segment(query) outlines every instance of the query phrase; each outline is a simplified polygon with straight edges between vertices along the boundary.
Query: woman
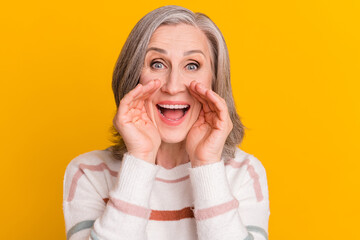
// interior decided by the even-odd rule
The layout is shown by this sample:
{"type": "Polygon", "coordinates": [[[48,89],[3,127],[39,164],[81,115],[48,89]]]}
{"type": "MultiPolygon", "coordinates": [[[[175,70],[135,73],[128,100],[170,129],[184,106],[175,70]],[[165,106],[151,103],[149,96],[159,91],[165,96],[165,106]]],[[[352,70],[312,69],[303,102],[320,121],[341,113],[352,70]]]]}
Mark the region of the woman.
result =
{"type": "Polygon", "coordinates": [[[222,34],[213,22],[207,16],[176,6],[167,6],[152,11],[139,21],[130,34],[121,52],[114,71],[113,82],[113,89],[118,110],[113,123],[119,138],[116,145],[105,150],[85,153],[72,160],[65,173],[64,190],[64,212],[68,239],[225,239],[267,239],[269,207],[266,176],[264,168],[256,158],[236,148],[243,136],[243,128],[235,109],[231,91],[228,53],[222,34]]]}

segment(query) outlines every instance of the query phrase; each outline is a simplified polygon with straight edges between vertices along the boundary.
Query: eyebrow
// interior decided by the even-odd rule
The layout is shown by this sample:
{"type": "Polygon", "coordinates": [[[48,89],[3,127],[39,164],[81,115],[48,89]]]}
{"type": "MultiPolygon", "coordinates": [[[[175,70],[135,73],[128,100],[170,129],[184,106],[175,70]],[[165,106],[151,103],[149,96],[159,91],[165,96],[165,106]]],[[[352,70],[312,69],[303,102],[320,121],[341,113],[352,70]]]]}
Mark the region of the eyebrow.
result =
{"type": "MultiPolygon", "coordinates": [[[[166,50],[159,48],[155,47],[151,47],[147,49],[146,52],[146,53],[150,51],[155,51],[166,55],[168,54],[166,50]]],[[[192,50],[184,52],[183,56],[184,55],[185,56],[190,55],[195,53],[199,53],[205,56],[205,54],[200,50],[192,50]]]]}
{"type": "Polygon", "coordinates": [[[186,52],[185,51],[184,56],[193,54],[194,53],[199,53],[205,56],[205,54],[200,50],[191,50],[186,52]]]}
{"type": "Polygon", "coordinates": [[[146,53],[150,51],[155,51],[163,54],[167,54],[167,51],[163,49],[155,47],[151,47],[147,49],[146,52],[146,53]]]}

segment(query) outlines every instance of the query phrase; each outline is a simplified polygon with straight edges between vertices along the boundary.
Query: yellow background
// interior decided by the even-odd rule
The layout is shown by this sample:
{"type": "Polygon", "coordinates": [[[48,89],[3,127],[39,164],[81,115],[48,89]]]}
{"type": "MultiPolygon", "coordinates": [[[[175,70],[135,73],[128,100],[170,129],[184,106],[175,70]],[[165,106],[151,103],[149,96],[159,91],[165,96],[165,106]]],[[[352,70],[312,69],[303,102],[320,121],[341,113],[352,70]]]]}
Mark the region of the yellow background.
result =
{"type": "Polygon", "coordinates": [[[271,212],[269,225],[270,239],[277,240],[330,239],[359,239],[359,179],[360,93],[360,41],[359,0],[327,1],[323,0],[192,1],[8,1],[0,4],[0,38],[1,168],[1,239],[66,239],[62,211],[62,182],[65,169],[69,161],[81,153],[109,147],[110,129],[115,108],[111,87],[112,70],[125,39],[136,22],[149,11],[166,4],[177,4],[209,15],[223,32],[230,52],[233,88],[238,111],[248,129],[241,148],[260,159],[267,170],[271,212]]]}

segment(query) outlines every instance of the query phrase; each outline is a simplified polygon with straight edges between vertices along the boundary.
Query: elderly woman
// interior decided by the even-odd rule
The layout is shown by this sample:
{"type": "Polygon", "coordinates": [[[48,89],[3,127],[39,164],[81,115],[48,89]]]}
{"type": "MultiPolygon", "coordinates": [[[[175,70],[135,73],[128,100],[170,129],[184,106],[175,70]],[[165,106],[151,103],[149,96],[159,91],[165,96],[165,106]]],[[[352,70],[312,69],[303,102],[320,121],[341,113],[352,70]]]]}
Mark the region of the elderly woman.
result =
{"type": "Polygon", "coordinates": [[[115,145],[104,150],[98,150],[83,154],[72,160],[65,173],[63,206],[67,233],[67,239],[139,239],[201,239],[205,240],[220,239],[224,240],[267,239],[267,233],[269,214],[269,206],[266,173],[261,163],[253,156],[237,148],[243,137],[243,128],[235,109],[231,89],[228,51],[221,32],[207,16],[176,6],[166,6],[150,12],[138,22],[130,34],[117,61],[113,77],[113,90],[118,110],[113,122],[117,133],[118,140],[115,145]]]}

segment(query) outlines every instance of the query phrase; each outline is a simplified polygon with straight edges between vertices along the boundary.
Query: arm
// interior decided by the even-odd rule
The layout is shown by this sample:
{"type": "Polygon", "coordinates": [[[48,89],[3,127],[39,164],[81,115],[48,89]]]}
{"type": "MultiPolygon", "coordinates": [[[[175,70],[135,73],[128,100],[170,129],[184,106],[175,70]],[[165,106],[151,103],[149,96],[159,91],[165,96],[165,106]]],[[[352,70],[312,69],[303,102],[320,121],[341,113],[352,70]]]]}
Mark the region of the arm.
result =
{"type": "Polygon", "coordinates": [[[251,165],[250,170],[244,177],[244,171],[238,175],[243,175],[243,178],[235,177],[236,181],[232,181],[230,187],[228,181],[227,174],[235,171],[225,171],[224,162],[221,161],[221,155],[226,140],[233,127],[229,114],[225,100],[210,89],[208,89],[200,83],[193,81],[188,88],[190,92],[202,105],[202,109],[199,117],[191,129],[187,137],[186,144],[187,150],[193,167],[190,171],[191,182],[193,187],[195,203],[195,217],[197,222],[199,239],[213,240],[218,239],[227,240],[238,239],[243,240],[267,238],[267,234],[259,235],[258,233],[252,234],[248,230],[258,229],[257,224],[267,231],[268,198],[266,197],[259,201],[256,195],[258,191],[254,193],[253,189],[249,190],[248,187],[254,185],[255,175],[257,176],[256,183],[257,187],[261,189],[266,189],[266,193],[262,194],[267,196],[267,190],[266,175],[261,163],[253,158],[252,162],[256,162],[260,164],[251,165]],[[247,179],[244,183],[241,179],[247,179]],[[239,180],[243,183],[239,186],[239,180]],[[261,175],[256,175],[258,171],[261,175]],[[237,188],[233,188],[236,184],[237,188]]]}
{"type": "MultiPolygon", "coordinates": [[[[157,130],[147,115],[145,108],[145,102],[160,87],[160,81],[156,80],[144,85],[140,84],[123,97],[113,121],[115,127],[123,138],[129,154],[124,155],[121,169],[114,187],[109,189],[108,179],[101,181],[96,181],[99,176],[95,177],[95,173],[86,175],[85,164],[76,164],[76,160],[69,166],[65,176],[64,194],[68,197],[64,198],[64,213],[69,239],[88,239],[90,234],[92,239],[146,239],[146,227],[151,211],[148,207],[150,194],[158,167],[154,164],[157,151],[161,141],[157,130]],[[106,206],[99,192],[107,192],[111,189],[106,206]],[[93,228],[89,234],[89,227],[93,228]],[[79,232],[83,229],[88,229],[83,231],[79,232]]],[[[91,166],[89,168],[105,168],[111,172],[108,168],[101,165],[91,166]]]]}
{"type": "MultiPolygon", "coordinates": [[[[87,239],[91,239],[95,240],[100,239],[104,240],[109,239],[135,239],[142,240],[146,239],[146,227],[150,215],[149,202],[150,195],[157,171],[158,171],[158,166],[151,164],[127,154],[125,154],[123,160],[122,165],[115,184],[109,195],[109,199],[106,204],[99,193],[100,189],[96,189],[94,177],[102,175],[92,175],[85,170],[84,165],[73,160],[69,165],[66,171],[64,185],[64,200],[63,204],[67,235],[67,239],[74,240],[87,239]],[[76,181],[76,188],[74,188],[74,181],[76,181]]],[[[105,188],[108,186],[101,186],[105,188]]]]}
{"type": "Polygon", "coordinates": [[[263,240],[268,239],[268,233],[269,206],[266,173],[260,162],[255,158],[251,156],[243,161],[241,169],[235,169],[231,166],[227,166],[227,171],[223,161],[191,169],[190,176],[194,194],[195,204],[194,214],[196,219],[199,239],[213,240],[217,239],[228,240],[251,240],[249,239],[263,240]],[[227,174],[232,175],[231,179],[234,181],[242,181],[231,183],[235,186],[230,186],[227,174]]]}

